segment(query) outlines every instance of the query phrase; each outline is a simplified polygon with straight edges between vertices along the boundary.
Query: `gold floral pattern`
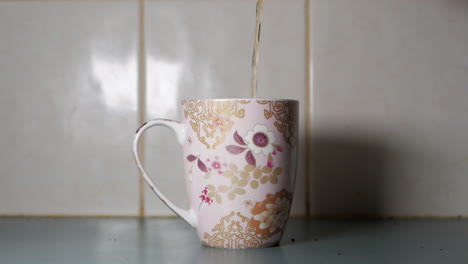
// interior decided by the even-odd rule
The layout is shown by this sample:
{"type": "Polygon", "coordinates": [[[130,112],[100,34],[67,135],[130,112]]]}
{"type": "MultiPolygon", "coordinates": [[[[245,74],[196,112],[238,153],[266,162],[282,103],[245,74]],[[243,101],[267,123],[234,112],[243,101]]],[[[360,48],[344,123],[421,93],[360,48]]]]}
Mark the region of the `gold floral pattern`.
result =
{"type": "Polygon", "coordinates": [[[282,233],[288,219],[292,200],[292,194],[284,189],[274,194],[267,194],[266,199],[261,202],[257,202],[252,210],[251,208],[252,217],[250,220],[251,225],[255,228],[255,232],[262,237],[269,238],[278,233],[282,233]]]}
{"type": "Polygon", "coordinates": [[[226,138],[226,134],[230,131],[234,124],[232,117],[243,118],[245,114],[245,109],[241,108],[241,104],[249,104],[249,100],[217,101],[207,100],[186,100],[181,102],[184,107],[184,114],[185,118],[190,118],[190,125],[192,129],[197,135],[199,141],[205,145],[209,149],[216,149],[217,146],[224,142],[226,138]]]}
{"type": "Polygon", "coordinates": [[[278,131],[282,134],[284,139],[289,146],[295,147],[296,143],[297,124],[297,120],[295,120],[297,108],[293,107],[296,105],[291,101],[279,101],[261,100],[257,100],[258,104],[266,105],[267,109],[264,110],[264,115],[267,120],[273,117],[277,120],[274,123],[278,131]]]}
{"type": "Polygon", "coordinates": [[[265,247],[264,243],[265,237],[257,234],[256,228],[251,225],[251,220],[243,215],[239,212],[236,213],[232,211],[229,215],[222,217],[219,223],[212,230],[213,234],[204,233],[203,239],[205,239],[204,243],[211,247],[224,248],[254,248],[265,247]]]}
{"type": "Polygon", "coordinates": [[[229,181],[225,184],[222,184],[217,186],[210,184],[206,185],[208,191],[207,195],[209,198],[213,198],[216,203],[221,204],[225,194],[229,200],[234,200],[237,196],[241,196],[247,194],[246,188],[257,189],[260,185],[269,183],[273,184],[277,184],[281,175],[283,170],[279,167],[273,168],[266,166],[260,167],[262,166],[245,165],[243,169],[238,169],[237,164],[231,163],[225,171],[221,175],[229,181]]]}

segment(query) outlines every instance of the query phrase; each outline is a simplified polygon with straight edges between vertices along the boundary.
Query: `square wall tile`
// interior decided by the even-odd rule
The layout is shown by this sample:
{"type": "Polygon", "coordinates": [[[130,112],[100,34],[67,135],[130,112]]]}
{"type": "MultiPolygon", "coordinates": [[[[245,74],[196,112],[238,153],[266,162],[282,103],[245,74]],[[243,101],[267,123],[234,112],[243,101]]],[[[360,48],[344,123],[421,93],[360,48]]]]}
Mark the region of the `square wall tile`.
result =
{"type": "Polygon", "coordinates": [[[353,1],[339,0],[312,0],[311,8],[314,75],[313,92],[313,114],[311,195],[312,213],[320,215],[345,215],[468,216],[467,173],[468,165],[468,103],[468,73],[468,1],[409,0],[353,1]]]}
{"type": "Polygon", "coordinates": [[[138,176],[131,154],[131,142],[136,125],[137,60],[138,5],[136,1],[0,1],[0,53],[2,57],[0,64],[0,118],[2,125],[0,136],[0,214],[79,215],[136,215],[138,211],[138,176]]]}
{"type": "MultiPolygon", "coordinates": [[[[146,3],[147,84],[147,110],[146,115],[148,119],[160,117],[181,120],[180,99],[203,98],[247,98],[251,96],[250,80],[251,76],[251,60],[255,28],[255,16],[256,2],[248,0],[234,1],[218,1],[214,0],[198,1],[175,0],[177,1],[151,0],[146,3]]],[[[165,129],[156,129],[146,135],[146,158],[148,169],[168,197],[182,207],[189,206],[186,197],[181,157],[182,153],[171,132],[165,129]]],[[[297,31],[301,32],[298,42],[283,41],[278,48],[275,43],[270,43],[274,48],[266,49],[266,43],[260,59],[261,75],[268,73],[267,77],[263,76],[260,80],[261,87],[276,81],[286,82],[288,78],[294,79],[292,83],[295,97],[304,91],[304,77],[303,70],[299,74],[300,80],[295,80],[297,75],[295,72],[276,79],[274,71],[279,65],[270,65],[266,58],[276,56],[275,52],[286,52],[290,48],[301,47],[304,55],[303,32],[303,12],[300,13],[301,18],[297,19],[295,12],[288,11],[288,17],[293,20],[286,25],[294,25],[300,21],[299,29],[294,29],[294,37],[297,31]]],[[[272,1],[270,6],[267,0],[265,15],[265,33],[275,35],[266,38],[268,42],[278,41],[291,36],[284,25],[276,34],[274,27],[288,20],[279,10],[286,5],[278,1],[272,1]],[[274,12],[268,13],[271,8],[274,12]]],[[[148,188],[145,192],[148,215],[173,215],[171,213],[148,188]]],[[[296,63],[297,53],[294,58],[286,60],[289,65],[297,63],[294,69],[303,69],[304,61],[303,57],[296,63]]],[[[261,90],[261,96],[273,97],[286,95],[281,93],[280,88],[270,88],[275,91],[266,95],[265,90],[261,90]]],[[[303,195],[299,194],[296,200],[300,205],[303,195]]],[[[298,10],[295,3],[291,10],[298,10]]],[[[279,83],[277,87],[286,88],[279,83]]],[[[285,57],[282,53],[278,60],[285,57]]],[[[301,210],[295,209],[295,214],[301,210]]]]}

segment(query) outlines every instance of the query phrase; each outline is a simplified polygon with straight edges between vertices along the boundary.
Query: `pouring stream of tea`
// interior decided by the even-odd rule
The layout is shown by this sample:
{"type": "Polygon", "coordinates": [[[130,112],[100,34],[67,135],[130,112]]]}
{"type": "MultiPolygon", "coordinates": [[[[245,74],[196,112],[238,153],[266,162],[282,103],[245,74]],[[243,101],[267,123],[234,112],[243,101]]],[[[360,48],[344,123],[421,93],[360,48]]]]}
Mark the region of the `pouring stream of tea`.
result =
{"type": "Polygon", "coordinates": [[[256,98],[257,94],[257,86],[258,82],[257,77],[257,72],[259,56],[259,52],[258,48],[259,48],[260,37],[261,25],[263,9],[263,0],[257,0],[256,15],[256,25],[255,36],[253,53],[252,62],[252,71],[251,84],[252,98],[256,98]]]}

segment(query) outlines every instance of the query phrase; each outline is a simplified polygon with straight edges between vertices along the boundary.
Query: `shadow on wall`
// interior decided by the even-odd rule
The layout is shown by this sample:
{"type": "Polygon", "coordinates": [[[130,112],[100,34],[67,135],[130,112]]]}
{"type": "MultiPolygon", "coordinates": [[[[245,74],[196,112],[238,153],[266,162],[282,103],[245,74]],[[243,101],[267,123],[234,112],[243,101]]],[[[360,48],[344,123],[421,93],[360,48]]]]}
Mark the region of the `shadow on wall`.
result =
{"type": "Polygon", "coordinates": [[[310,202],[311,216],[315,218],[323,218],[328,220],[303,221],[296,219],[296,224],[288,226],[282,244],[292,244],[292,237],[296,243],[311,243],[345,233],[352,229],[360,228],[374,224],[379,221],[362,221],[363,218],[373,218],[385,215],[385,184],[390,174],[389,169],[390,150],[383,139],[376,133],[356,132],[337,129],[318,129],[312,132],[313,137],[309,140],[311,153],[309,163],[311,170],[309,176],[310,202]],[[359,225],[352,221],[341,221],[336,218],[349,218],[358,219],[359,225]]]}
{"type": "Polygon", "coordinates": [[[323,218],[365,218],[385,215],[384,201],[385,186],[389,156],[389,152],[381,138],[364,133],[354,134],[343,131],[315,131],[311,141],[311,151],[310,196],[311,216],[323,218]]]}

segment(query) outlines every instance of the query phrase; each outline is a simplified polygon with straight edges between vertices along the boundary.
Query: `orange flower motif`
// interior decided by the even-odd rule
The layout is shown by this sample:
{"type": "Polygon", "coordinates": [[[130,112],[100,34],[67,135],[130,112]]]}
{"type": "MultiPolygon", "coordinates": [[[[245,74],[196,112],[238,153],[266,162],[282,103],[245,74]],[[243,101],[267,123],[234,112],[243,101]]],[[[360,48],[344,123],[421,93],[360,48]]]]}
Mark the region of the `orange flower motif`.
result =
{"type": "Polygon", "coordinates": [[[285,226],[288,219],[292,198],[292,194],[284,189],[274,194],[267,194],[266,199],[261,202],[257,202],[251,212],[253,216],[251,219],[251,223],[254,228],[255,226],[255,232],[260,235],[265,239],[269,238],[278,233],[281,233],[285,226]]]}

